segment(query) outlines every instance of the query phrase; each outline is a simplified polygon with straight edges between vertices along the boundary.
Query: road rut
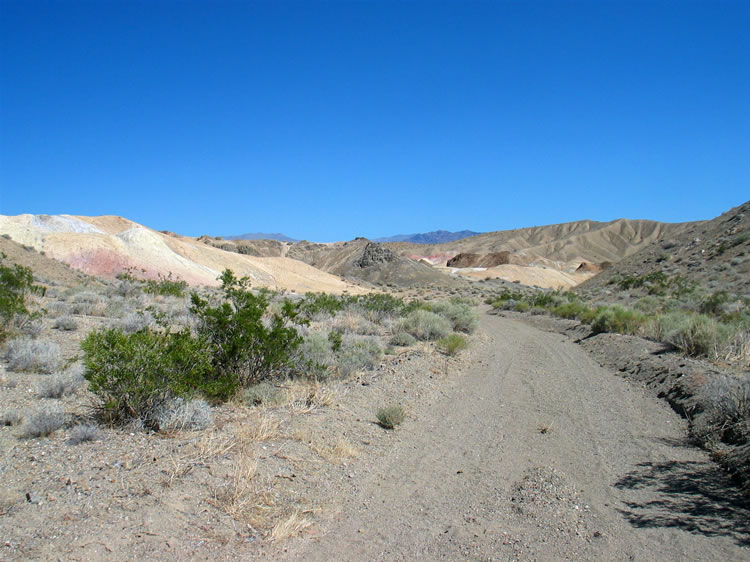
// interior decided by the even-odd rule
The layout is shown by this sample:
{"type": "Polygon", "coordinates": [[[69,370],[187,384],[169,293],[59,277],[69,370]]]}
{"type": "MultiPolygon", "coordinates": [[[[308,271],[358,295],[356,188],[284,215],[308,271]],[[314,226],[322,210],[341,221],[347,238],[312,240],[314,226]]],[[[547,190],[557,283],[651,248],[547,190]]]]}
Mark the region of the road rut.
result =
{"type": "Polygon", "coordinates": [[[664,402],[598,365],[586,352],[562,335],[543,332],[512,319],[485,315],[481,324],[486,338],[466,355],[464,372],[454,378],[440,402],[403,423],[393,447],[376,459],[361,459],[367,468],[355,486],[334,501],[335,508],[322,516],[322,531],[315,537],[290,541],[283,554],[289,559],[322,560],[562,560],[747,560],[750,556],[750,517],[745,507],[728,492],[732,485],[703,452],[686,444],[684,423],[664,402]]]}

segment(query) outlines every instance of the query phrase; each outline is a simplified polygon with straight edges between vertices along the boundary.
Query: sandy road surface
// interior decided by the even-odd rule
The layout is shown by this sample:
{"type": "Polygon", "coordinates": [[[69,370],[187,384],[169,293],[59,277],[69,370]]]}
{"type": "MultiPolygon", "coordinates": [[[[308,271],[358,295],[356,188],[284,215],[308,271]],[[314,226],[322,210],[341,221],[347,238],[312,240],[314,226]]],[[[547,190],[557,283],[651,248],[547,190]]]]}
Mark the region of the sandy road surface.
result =
{"type": "Polygon", "coordinates": [[[466,355],[466,372],[453,383],[437,405],[405,422],[391,448],[377,459],[362,459],[365,474],[334,501],[337,508],[324,517],[321,534],[284,543],[283,555],[290,559],[321,560],[745,560],[750,559],[750,517],[724,478],[702,452],[684,444],[684,424],[665,404],[595,363],[587,353],[561,335],[542,332],[511,319],[486,315],[482,321],[487,340],[466,355]]]}

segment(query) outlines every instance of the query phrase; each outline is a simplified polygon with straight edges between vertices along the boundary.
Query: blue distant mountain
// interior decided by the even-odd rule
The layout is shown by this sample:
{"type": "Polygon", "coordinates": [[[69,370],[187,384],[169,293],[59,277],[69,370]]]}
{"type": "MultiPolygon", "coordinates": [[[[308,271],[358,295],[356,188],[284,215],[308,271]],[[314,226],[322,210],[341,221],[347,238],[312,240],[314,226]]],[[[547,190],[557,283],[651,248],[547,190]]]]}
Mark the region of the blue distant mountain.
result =
{"type": "Polygon", "coordinates": [[[227,236],[222,237],[227,240],[261,240],[265,239],[270,240],[275,240],[285,242],[296,242],[299,241],[280,233],[248,233],[239,235],[227,236]]]}
{"type": "Polygon", "coordinates": [[[442,230],[417,234],[399,235],[375,239],[374,241],[379,243],[388,242],[404,242],[422,244],[436,244],[455,241],[477,235],[482,233],[467,230],[456,232],[451,232],[442,230]]]}

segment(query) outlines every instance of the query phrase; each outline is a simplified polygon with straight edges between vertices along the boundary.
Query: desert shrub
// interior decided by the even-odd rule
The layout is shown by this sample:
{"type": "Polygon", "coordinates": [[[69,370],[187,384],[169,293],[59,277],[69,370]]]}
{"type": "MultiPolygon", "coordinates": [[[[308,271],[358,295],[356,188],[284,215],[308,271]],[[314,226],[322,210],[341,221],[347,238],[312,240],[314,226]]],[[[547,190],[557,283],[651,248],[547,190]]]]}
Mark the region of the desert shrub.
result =
{"type": "Polygon", "coordinates": [[[458,334],[452,334],[437,341],[437,346],[440,351],[448,355],[453,356],[457,354],[460,351],[468,347],[468,342],[465,336],[458,334]]]}
{"type": "Polygon", "coordinates": [[[244,389],[242,396],[243,402],[251,406],[267,406],[277,404],[281,402],[283,398],[283,393],[279,388],[268,382],[260,382],[262,383],[253,384],[244,389]]]}
{"type": "Polygon", "coordinates": [[[74,376],[58,374],[41,380],[38,385],[37,394],[40,398],[49,398],[58,399],[69,393],[74,391],[81,385],[81,380],[74,376]]]}
{"type": "Polygon", "coordinates": [[[102,435],[98,427],[91,424],[80,424],[75,426],[70,430],[67,442],[70,445],[77,445],[84,442],[96,441],[96,440],[101,439],[102,435]]]}
{"type": "Polygon", "coordinates": [[[129,335],[116,328],[92,332],[84,339],[81,345],[84,355],[85,372],[84,376],[89,383],[89,389],[101,400],[100,411],[112,423],[124,423],[139,418],[147,428],[158,429],[158,416],[163,405],[175,397],[190,398],[197,393],[210,398],[225,399],[235,393],[237,379],[224,373],[218,374],[212,369],[211,358],[206,345],[202,340],[191,337],[189,331],[176,332],[143,330],[129,335]]]}
{"type": "Polygon", "coordinates": [[[449,301],[445,301],[434,304],[431,308],[433,312],[447,319],[451,322],[453,330],[466,333],[473,333],[479,325],[479,318],[472,306],[457,299],[452,299],[449,301]]]}
{"type": "Polygon", "coordinates": [[[27,418],[21,429],[20,437],[25,438],[31,438],[47,436],[62,428],[65,422],[65,416],[63,411],[58,408],[52,407],[42,409],[34,413],[27,418]]]}
{"type": "Polygon", "coordinates": [[[336,330],[331,330],[328,334],[328,340],[331,346],[331,351],[336,352],[340,350],[343,343],[343,334],[336,330]]]}
{"type": "Polygon", "coordinates": [[[256,295],[249,290],[249,278],[237,279],[230,270],[225,270],[220,277],[225,301],[214,307],[196,293],[192,293],[192,311],[198,318],[197,334],[209,345],[209,355],[218,376],[233,379],[243,386],[280,374],[290,367],[293,354],[303,340],[291,324],[299,321],[297,307],[286,299],[282,305],[280,313],[275,313],[264,321],[264,316],[269,304],[267,293],[262,292],[256,295]]]}
{"type": "Polygon", "coordinates": [[[410,334],[406,332],[398,332],[392,336],[390,341],[391,345],[398,346],[402,346],[406,347],[414,345],[417,341],[415,337],[410,334]]]}
{"type": "Polygon", "coordinates": [[[113,325],[125,333],[129,334],[154,327],[156,321],[150,311],[143,312],[139,311],[128,313],[119,320],[114,323],[113,325]]]}
{"type": "Polygon", "coordinates": [[[187,400],[181,397],[175,397],[163,403],[159,408],[156,414],[156,422],[160,431],[179,431],[202,430],[210,427],[213,423],[213,415],[211,407],[204,399],[195,399],[187,400]]]}
{"type": "Polygon", "coordinates": [[[572,302],[566,302],[558,305],[552,308],[552,313],[556,316],[563,318],[570,319],[581,320],[588,310],[587,306],[580,302],[576,301],[572,302]]]}
{"type": "MultiPolygon", "coordinates": [[[[36,317],[39,313],[31,313],[27,307],[27,300],[33,294],[43,294],[44,290],[41,286],[35,285],[31,269],[16,264],[12,266],[0,262],[0,342],[4,341],[14,329],[20,328],[25,324],[36,317]]],[[[5,254],[0,254],[0,260],[6,258],[5,254]]]]}
{"type": "Polygon", "coordinates": [[[23,420],[23,415],[19,410],[15,409],[9,409],[4,411],[0,416],[0,426],[15,426],[20,424],[23,420]]]}
{"type": "Polygon", "coordinates": [[[56,301],[51,303],[46,306],[47,317],[52,318],[57,318],[63,316],[68,316],[70,313],[70,308],[69,304],[65,302],[56,301]]]}
{"type": "Polygon", "coordinates": [[[699,430],[701,437],[708,441],[738,445],[742,445],[750,441],[750,379],[746,376],[724,375],[714,375],[701,390],[705,410],[703,422],[699,430]]]}
{"type": "Polygon", "coordinates": [[[526,301],[518,301],[513,308],[514,311],[524,313],[529,311],[530,310],[530,306],[528,302],[526,301]]]}
{"type": "Polygon", "coordinates": [[[401,405],[390,405],[388,406],[382,407],[377,410],[376,415],[378,422],[381,426],[387,429],[393,429],[402,423],[405,417],[405,413],[401,405]]]}
{"type": "Polygon", "coordinates": [[[346,303],[343,299],[334,295],[323,293],[307,293],[302,301],[298,304],[298,309],[300,316],[309,320],[320,320],[326,317],[334,316],[344,308],[346,303]]]}
{"type": "Polygon", "coordinates": [[[295,361],[298,371],[316,377],[324,377],[327,373],[329,367],[334,361],[331,345],[328,337],[319,332],[310,332],[303,340],[297,351],[297,357],[295,361]]]}
{"type": "Polygon", "coordinates": [[[74,295],[70,307],[70,314],[89,316],[104,316],[108,305],[108,301],[106,296],[92,291],[83,291],[74,295]]]}
{"type": "Polygon", "coordinates": [[[8,370],[22,372],[35,372],[49,374],[58,370],[63,362],[59,346],[55,343],[44,340],[36,340],[27,337],[11,340],[6,344],[4,357],[8,363],[8,370]]]}
{"type": "Polygon", "coordinates": [[[560,305],[563,299],[555,292],[549,291],[541,291],[534,294],[531,300],[530,304],[535,307],[548,308],[560,305]]]}
{"type": "Polygon", "coordinates": [[[69,316],[59,316],[55,321],[52,328],[67,331],[74,331],[78,329],[78,323],[73,317],[69,316]]]}
{"type": "Polygon", "coordinates": [[[184,297],[188,284],[184,281],[172,277],[172,273],[170,272],[167,277],[159,275],[157,280],[147,280],[143,289],[144,292],[149,294],[165,296],[184,297]]]}
{"type": "Polygon", "coordinates": [[[337,357],[337,361],[339,372],[344,376],[348,376],[355,371],[368,370],[372,368],[382,356],[382,350],[377,341],[367,338],[359,339],[345,339],[341,349],[337,357]]]}
{"type": "Polygon", "coordinates": [[[401,321],[398,327],[399,331],[405,331],[420,340],[435,340],[448,336],[452,331],[452,327],[451,322],[435,313],[430,311],[419,309],[412,312],[401,321]]]}
{"type": "Polygon", "coordinates": [[[647,315],[652,315],[663,311],[664,307],[663,300],[656,296],[650,295],[640,299],[634,303],[633,307],[640,312],[647,315]]]}
{"type": "Polygon", "coordinates": [[[671,344],[689,356],[704,356],[715,357],[728,342],[732,332],[731,328],[718,322],[714,319],[706,315],[676,311],[659,316],[649,327],[650,335],[656,339],[671,344]]]}
{"type": "Polygon", "coordinates": [[[716,316],[720,316],[724,312],[724,307],[729,301],[729,295],[727,291],[723,290],[712,293],[700,303],[699,311],[704,314],[708,314],[716,316]]]}
{"type": "Polygon", "coordinates": [[[350,308],[334,317],[331,328],[344,334],[372,335],[379,335],[382,331],[379,326],[365,317],[359,310],[350,308]]]}
{"type": "Polygon", "coordinates": [[[646,322],[647,318],[641,313],[637,311],[619,306],[607,306],[599,309],[592,323],[592,330],[596,333],[609,332],[634,335],[640,331],[646,322]]]}

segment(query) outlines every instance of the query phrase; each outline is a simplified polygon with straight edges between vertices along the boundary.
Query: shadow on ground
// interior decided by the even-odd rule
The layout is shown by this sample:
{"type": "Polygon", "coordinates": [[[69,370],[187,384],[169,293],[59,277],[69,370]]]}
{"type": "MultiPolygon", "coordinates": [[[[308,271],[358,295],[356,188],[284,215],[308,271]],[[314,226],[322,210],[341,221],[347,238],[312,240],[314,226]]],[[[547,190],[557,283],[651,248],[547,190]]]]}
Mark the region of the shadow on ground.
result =
{"type": "Polygon", "coordinates": [[[676,527],[692,533],[708,536],[728,536],[741,546],[750,546],[750,501],[715,464],[708,462],[690,462],[670,461],[661,463],[643,463],[615,483],[615,487],[625,490],[648,490],[647,501],[623,501],[626,508],[619,511],[636,527],[676,527]]]}

